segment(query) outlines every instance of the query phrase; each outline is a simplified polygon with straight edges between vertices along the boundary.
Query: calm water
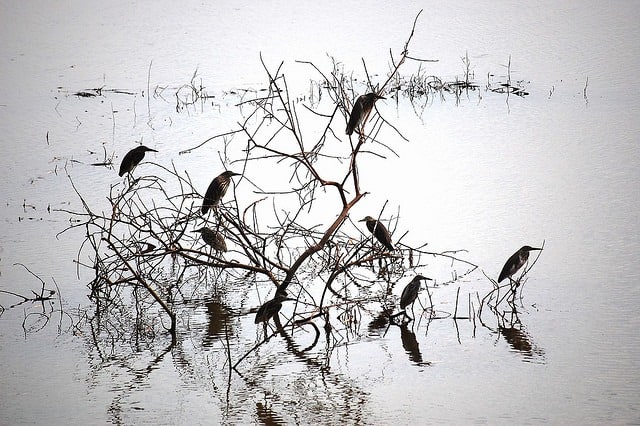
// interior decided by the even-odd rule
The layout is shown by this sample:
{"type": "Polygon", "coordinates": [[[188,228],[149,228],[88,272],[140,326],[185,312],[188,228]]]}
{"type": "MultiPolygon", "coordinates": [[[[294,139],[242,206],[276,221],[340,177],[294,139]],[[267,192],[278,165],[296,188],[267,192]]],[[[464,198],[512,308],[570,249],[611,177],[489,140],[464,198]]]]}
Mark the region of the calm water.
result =
{"type": "MultiPolygon", "coordinates": [[[[239,373],[227,378],[219,317],[228,314],[238,339],[233,348],[241,354],[256,342],[249,308],[259,305],[254,294],[246,307],[233,304],[254,289],[230,289],[221,306],[214,295],[188,305],[177,345],[169,351],[167,338],[160,336],[147,348],[94,346],[87,328],[71,331],[69,317],[54,312],[48,324],[41,323],[42,305],[28,303],[10,308],[21,299],[0,292],[0,361],[2,365],[0,417],[11,423],[303,423],[419,424],[424,423],[640,423],[640,368],[637,306],[640,301],[635,255],[640,248],[639,94],[633,78],[640,65],[638,2],[520,3],[385,4],[383,13],[378,4],[273,3],[252,7],[239,4],[56,4],[2,4],[0,110],[0,165],[6,172],[0,183],[0,290],[23,294],[40,289],[41,283],[15,262],[24,264],[46,282],[47,288],[59,287],[65,311],[73,315],[89,305],[86,284],[91,277],[75,265],[83,232],[56,234],[69,225],[69,214],[47,211],[79,207],[63,167],[94,205],[103,205],[109,185],[118,182],[114,171],[88,165],[116,152],[115,162],[138,141],[161,151],[148,159],[187,170],[198,187],[205,187],[211,179],[215,145],[181,157],[178,152],[235,126],[237,96],[226,93],[231,89],[258,89],[265,86],[259,52],[271,68],[283,61],[292,92],[307,95],[311,70],[293,60],[311,60],[329,72],[328,52],[362,79],[362,57],[378,82],[388,69],[389,48],[399,53],[418,9],[424,8],[410,49],[412,56],[440,61],[428,64],[428,73],[450,80],[465,73],[461,57],[468,53],[475,79],[482,87],[457,102],[451,97],[433,99],[419,116],[405,99],[384,101],[377,108],[411,140],[394,145],[400,157],[373,161],[360,172],[369,194],[352,213],[363,217],[387,201],[390,211],[400,210],[410,243],[428,241],[430,251],[467,249],[462,255],[480,268],[453,285],[433,289],[433,300],[442,311],[453,311],[458,287],[463,298],[487,292],[491,285],[481,272],[496,277],[505,259],[522,244],[545,244],[545,251],[529,277],[519,318],[523,328],[498,332],[496,321],[487,328],[466,320],[424,320],[409,329],[370,327],[370,316],[329,355],[321,349],[299,357],[277,337],[244,362],[239,373]],[[201,107],[177,114],[172,100],[146,96],[148,88],[167,87],[167,93],[190,81],[195,71],[214,99],[201,107]],[[483,89],[488,79],[504,80],[509,60],[512,80],[522,81],[530,95],[524,98],[494,94],[483,89]],[[69,93],[100,87],[134,92],[86,99],[69,93]]],[[[450,279],[449,269],[434,260],[429,272],[441,283],[450,279]]],[[[308,344],[305,332],[294,335],[301,348],[308,344]]]]}

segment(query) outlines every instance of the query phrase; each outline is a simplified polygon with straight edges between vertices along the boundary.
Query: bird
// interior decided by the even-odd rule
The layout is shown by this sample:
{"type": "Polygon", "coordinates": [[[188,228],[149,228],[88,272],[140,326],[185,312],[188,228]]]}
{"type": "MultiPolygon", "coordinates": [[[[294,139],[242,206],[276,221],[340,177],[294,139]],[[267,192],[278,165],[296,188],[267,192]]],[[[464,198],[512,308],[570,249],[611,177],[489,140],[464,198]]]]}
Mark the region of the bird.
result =
{"type": "Polygon", "coordinates": [[[255,318],[254,323],[257,324],[261,322],[265,322],[265,323],[277,313],[279,312],[282,306],[283,301],[287,300],[287,296],[285,294],[277,292],[273,298],[266,302],[261,305],[256,314],[255,318]]]}
{"type": "Polygon", "coordinates": [[[413,304],[417,297],[420,289],[420,280],[428,280],[432,281],[432,279],[425,277],[421,275],[416,275],[405,287],[402,292],[400,300],[400,305],[401,309],[406,309],[406,307],[413,304]]]}
{"type": "Polygon", "coordinates": [[[292,300],[287,298],[286,292],[278,292],[278,290],[273,298],[261,305],[256,314],[254,322],[255,324],[264,323],[264,332],[265,340],[268,340],[267,333],[267,324],[269,320],[277,314],[280,310],[282,306],[282,302],[286,300],[292,300]]]}
{"type": "Polygon", "coordinates": [[[222,252],[226,252],[227,248],[226,243],[222,234],[207,227],[202,227],[194,232],[200,232],[203,240],[207,244],[215,250],[222,252]]]}
{"type": "Polygon", "coordinates": [[[366,222],[366,225],[369,231],[373,233],[378,241],[384,245],[388,250],[393,251],[394,249],[391,240],[390,234],[384,225],[379,221],[370,216],[367,216],[359,221],[360,222],[366,222]]]}
{"type": "Polygon", "coordinates": [[[373,92],[358,97],[352,109],[347,127],[346,128],[346,134],[351,135],[355,129],[357,127],[366,120],[373,107],[375,102],[379,99],[387,99],[373,92]]]}
{"type": "Polygon", "coordinates": [[[542,248],[536,248],[526,245],[525,245],[512,255],[507,261],[502,269],[498,279],[498,283],[499,283],[508,277],[511,278],[527,261],[529,257],[529,251],[542,250],[542,248]]]}
{"type": "Polygon", "coordinates": [[[241,174],[230,171],[225,171],[212,180],[206,192],[201,210],[202,214],[206,214],[209,209],[215,207],[220,201],[225,194],[229,186],[232,177],[241,174]]]}
{"type": "Polygon", "coordinates": [[[127,153],[124,157],[121,164],[119,172],[119,176],[122,177],[126,173],[131,173],[134,168],[141,162],[145,155],[146,151],[157,152],[157,150],[149,148],[145,146],[138,146],[127,153]]]}

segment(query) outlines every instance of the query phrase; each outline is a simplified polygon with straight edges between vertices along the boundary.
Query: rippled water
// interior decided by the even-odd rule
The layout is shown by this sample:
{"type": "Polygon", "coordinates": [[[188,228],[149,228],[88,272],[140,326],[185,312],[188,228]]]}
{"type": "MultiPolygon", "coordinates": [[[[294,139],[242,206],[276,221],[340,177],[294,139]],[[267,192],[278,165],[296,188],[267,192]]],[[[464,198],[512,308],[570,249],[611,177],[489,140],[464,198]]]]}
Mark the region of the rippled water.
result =
{"type": "MultiPolygon", "coordinates": [[[[48,324],[40,314],[44,306],[30,302],[11,308],[20,298],[0,292],[0,361],[2,365],[0,416],[12,423],[366,423],[640,423],[637,304],[640,300],[635,255],[640,247],[638,144],[640,103],[632,79],[640,64],[637,44],[640,9],[636,3],[553,2],[425,5],[410,47],[412,56],[440,61],[426,64],[427,72],[448,80],[465,74],[461,57],[468,55],[479,89],[456,101],[453,97],[431,99],[418,114],[405,99],[383,101],[377,109],[411,141],[394,146],[400,158],[375,159],[360,174],[370,193],[353,214],[363,216],[388,200],[390,211],[400,208],[403,223],[410,227],[409,242],[428,241],[430,251],[459,249],[480,268],[454,284],[430,290],[443,318],[402,328],[376,321],[376,309],[367,312],[335,348],[303,352],[313,335],[307,329],[290,340],[274,337],[229,376],[225,345],[241,355],[255,344],[252,308],[260,304],[254,288],[224,288],[185,307],[175,347],[167,336],[127,345],[94,345],[89,328],[70,329],[71,318],[88,306],[88,272],[75,264],[83,232],[58,233],[70,224],[65,210],[79,207],[63,168],[94,205],[106,206],[104,191],[116,182],[114,171],[88,165],[116,152],[115,163],[137,140],[160,151],[147,159],[166,165],[172,160],[201,188],[209,183],[215,146],[186,156],[177,153],[235,125],[231,111],[241,95],[227,93],[232,89],[258,89],[265,86],[259,51],[270,68],[283,61],[293,92],[308,94],[310,69],[293,60],[310,60],[328,68],[327,52],[362,79],[361,57],[371,73],[381,76],[388,70],[389,48],[398,54],[418,10],[413,6],[328,3],[290,5],[284,2],[261,5],[204,4],[3,4],[0,99],[2,191],[0,231],[0,290],[28,295],[42,283],[16,262],[22,263],[60,293],[66,316],[55,299],[48,324]],[[505,259],[523,244],[542,244],[546,247],[528,280],[517,325],[451,319],[459,286],[462,307],[477,293],[483,295],[491,286],[482,272],[495,278],[505,259]],[[176,112],[173,101],[146,94],[155,87],[174,89],[190,81],[195,71],[214,99],[194,110],[176,112]],[[527,97],[497,95],[483,88],[486,83],[504,81],[508,72],[530,92],[527,97]],[[96,99],[73,96],[76,91],[102,87],[136,94],[106,92],[96,99]],[[239,337],[227,344],[226,333],[239,337]]],[[[429,269],[439,284],[451,279],[450,268],[434,260],[429,269]]]]}

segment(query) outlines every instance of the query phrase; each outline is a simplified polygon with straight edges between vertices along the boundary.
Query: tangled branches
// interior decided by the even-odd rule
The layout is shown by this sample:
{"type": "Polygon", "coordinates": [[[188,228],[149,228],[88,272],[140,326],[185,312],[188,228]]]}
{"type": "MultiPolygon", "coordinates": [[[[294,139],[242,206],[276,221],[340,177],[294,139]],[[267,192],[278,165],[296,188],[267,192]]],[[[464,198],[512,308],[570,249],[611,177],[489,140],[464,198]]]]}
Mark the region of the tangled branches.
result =
{"type": "MultiPolygon", "coordinates": [[[[102,331],[153,338],[161,324],[176,338],[180,307],[213,291],[229,294],[233,288],[241,290],[240,307],[261,293],[276,293],[259,312],[255,322],[272,320],[282,327],[278,312],[282,304],[294,302],[289,325],[313,327],[317,343],[320,332],[315,320],[324,321],[324,330],[331,330],[330,316],[344,321],[355,311],[373,303],[389,315],[396,303],[391,292],[397,280],[427,268],[426,258],[440,257],[465,270],[455,275],[459,278],[474,270],[476,266],[449,253],[426,252],[424,244],[414,247],[404,242],[406,234],[399,235],[400,215],[390,217],[385,205],[371,215],[389,228],[396,246],[392,251],[380,244],[371,233],[350,218],[351,209],[366,196],[359,172],[365,158],[393,153],[393,141],[405,138],[374,109],[361,121],[356,133],[347,137],[342,130],[349,116],[357,90],[336,64],[328,75],[309,62],[310,69],[322,77],[322,93],[330,99],[299,111],[296,99],[290,94],[282,64],[273,71],[261,61],[269,82],[265,91],[236,105],[244,117],[233,131],[211,137],[196,147],[183,151],[191,153],[210,142],[221,141],[224,147],[220,168],[239,173],[227,194],[210,212],[200,212],[204,188],[196,188],[188,173],[156,163],[154,175],[131,177],[111,187],[108,195],[109,211],[99,212],[87,203],[69,175],[69,179],[83,205],[82,211],[71,212],[81,219],[73,227],[84,227],[86,238],[82,249],[89,261],[78,259],[79,264],[95,272],[89,290],[102,331]],[[391,129],[391,137],[381,130],[391,129]],[[319,110],[329,103],[328,111],[319,110]]],[[[410,36],[398,60],[392,59],[392,68],[380,88],[370,83],[365,91],[383,95],[409,57],[410,36]]]]}

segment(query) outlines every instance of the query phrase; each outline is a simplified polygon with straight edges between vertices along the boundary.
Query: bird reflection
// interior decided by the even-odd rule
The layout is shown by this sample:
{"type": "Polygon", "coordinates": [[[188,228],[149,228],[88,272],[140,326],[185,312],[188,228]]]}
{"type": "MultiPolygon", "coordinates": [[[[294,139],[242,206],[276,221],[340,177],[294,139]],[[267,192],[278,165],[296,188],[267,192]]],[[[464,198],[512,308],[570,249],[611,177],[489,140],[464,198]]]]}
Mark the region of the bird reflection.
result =
{"type": "Polygon", "coordinates": [[[256,402],[256,410],[257,418],[259,419],[261,424],[266,426],[273,425],[282,425],[286,423],[284,418],[276,413],[269,407],[261,402],[256,402]]]}
{"type": "Polygon", "coordinates": [[[368,329],[371,334],[382,335],[381,330],[386,329],[389,324],[389,319],[393,311],[393,308],[386,308],[376,316],[368,325],[368,329]]]}
{"type": "Polygon", "coordinates": [[[532,341],[531,336],[521,327],[512,326],[505,326],[499,327],[499,332],[514,351],[524,356],[524,360],[528,362],[544,362],[544,350],[536,346],[532,341]]]}
{"type": "Polygon", "coordinates": [[[217,339],[225,336],[225,327],[226,331],[229,335],[233,334],[231,322],[231,312],[227,307],[218,300],[208,302],[206,305],[208,318],[209,320],[207,332],[204,338],[203,346],[208,347],[217,339]]]}
{"type": "Polygon", "coordinates": [[[404,323],[399,326],[400,328],[400,335],[403,347],[406,352],[409,356],[409,360],[418,365],[429,365],[432,363],[423,361],[422,355],[419,348],[419,345],[416,338],[415,333],[408,328],[406,323],[404,323]]]}

